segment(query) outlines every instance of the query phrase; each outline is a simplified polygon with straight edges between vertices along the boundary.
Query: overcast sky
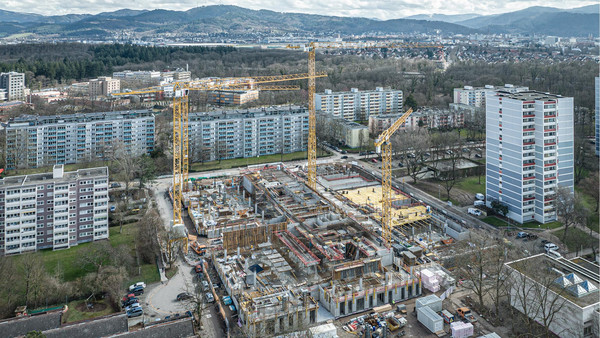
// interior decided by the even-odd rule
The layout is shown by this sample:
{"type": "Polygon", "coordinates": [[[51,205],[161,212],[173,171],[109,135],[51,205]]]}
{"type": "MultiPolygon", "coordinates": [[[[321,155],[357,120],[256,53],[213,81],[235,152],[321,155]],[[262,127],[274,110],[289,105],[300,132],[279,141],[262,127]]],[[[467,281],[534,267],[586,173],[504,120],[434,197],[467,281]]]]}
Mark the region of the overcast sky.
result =
{"type": "Polygon", "coordinates": [[[598,3],[597,0],[452,0],[295,0],[133,0],[126,1],[115,0],[0,0],[0,9],[49,15],[76,13],[96,13],[117,10],[126,7],[132,9],[156,9],[185,10],[198,6],[214,5],[218,4],[233,5],[254,9],[266,9],[283,12],[296,12],[316,14],[344,16],[356,16],[381,19],[385,20],[404,17],[416,14],[464,14],[468,13],[493,14],[513,11],[533,6],[544,6],[564,8],[574,8],[598,3]]]}

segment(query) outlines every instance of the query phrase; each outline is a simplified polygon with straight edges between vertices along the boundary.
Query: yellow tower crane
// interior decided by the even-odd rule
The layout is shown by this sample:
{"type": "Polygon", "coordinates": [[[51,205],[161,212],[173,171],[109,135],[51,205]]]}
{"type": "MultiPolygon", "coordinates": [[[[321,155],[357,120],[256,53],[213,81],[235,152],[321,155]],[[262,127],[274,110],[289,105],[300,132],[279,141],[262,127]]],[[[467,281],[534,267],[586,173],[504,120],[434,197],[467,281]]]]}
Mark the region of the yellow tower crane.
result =
{"type": "Polygon", "coordinates": [[[375,146],[381,154],[382,160],[382,223],[382,236],[387,247],[391,246],[392,222],[391,212],[392,184],[392,150],[391,137],[407,119],[412,112],[412,107],[398,119],[375,140],[375,146]]]}
{"type": "MultiPolygon", "coordinates": [[[[310,74],[306,73],[270,76],[238,77],[222,78],[216,79],[212,78],[186,82],[177,82],[173,84],[173,209],[173,225],[183,224],[182,211],[184,186],[188,180],[189,166],[189,142],[188,131],[189,117],[188,94],[190,90],[203,91],[210,91],[228,89],[252,88],[256,85],[258,90],[297,90],[298,86],[260,86],[263,84],[308,79],[312,77],[327,77],[325,72],[310,74]]],[[[155,86],[134,91],[111,94],[115,96],[124,96],[164,92],[163,87],[155,86]]]]}
{"type": "Polygon", "coordinates": [[[316,49],[358,49],[381,48],[442,48],[443,46],[435,44],[412,43],[377,41],[368,41],[364,42],[312,42],[302,45],[287,45],[286,48],[297,49],[303,49],[308,52],[308,76],[309,124],[308,153],[308,162],[307,177],[308,185],[315,190],[316,186],[316,152],[317,148],[316,141],[316,117],[314,97],[315,95],[315,80],[316,76],[311,76],[316,74],[315,65],[315,55],[316,49]]]}

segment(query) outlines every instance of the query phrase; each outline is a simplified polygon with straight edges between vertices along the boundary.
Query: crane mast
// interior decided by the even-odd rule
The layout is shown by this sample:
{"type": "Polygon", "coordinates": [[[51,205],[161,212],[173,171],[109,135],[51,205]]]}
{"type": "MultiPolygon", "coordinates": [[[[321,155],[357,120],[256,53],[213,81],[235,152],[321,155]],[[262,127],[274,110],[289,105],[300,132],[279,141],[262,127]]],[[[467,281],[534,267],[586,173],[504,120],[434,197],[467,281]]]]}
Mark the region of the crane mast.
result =
{"type": "Polygon", "coordinates": [[[391,244],[392,224],[392,217],[391,213],[392,209],[391,205],[392,193],[392,150],[391,137],[407,119],[412,112],[412,108],[410,108],[376,139],[375,146],[380,150],[382,159],[382,213],[382,236],[385,243],[388,248],[391,244]]]}

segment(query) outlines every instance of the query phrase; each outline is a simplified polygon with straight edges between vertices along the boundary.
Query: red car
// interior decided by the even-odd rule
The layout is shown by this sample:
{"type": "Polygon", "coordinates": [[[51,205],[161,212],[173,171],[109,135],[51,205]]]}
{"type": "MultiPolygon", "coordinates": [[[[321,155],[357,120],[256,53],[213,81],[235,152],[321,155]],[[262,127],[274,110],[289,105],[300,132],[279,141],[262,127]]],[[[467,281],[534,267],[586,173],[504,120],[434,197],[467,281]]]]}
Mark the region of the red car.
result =
{"type": "Polygon", "coordinates": [[[122,298],[122,301],[126,301],[131,298],[133,298],[136,296],[132,293],[130,294],[128,294],[122,298]]]}

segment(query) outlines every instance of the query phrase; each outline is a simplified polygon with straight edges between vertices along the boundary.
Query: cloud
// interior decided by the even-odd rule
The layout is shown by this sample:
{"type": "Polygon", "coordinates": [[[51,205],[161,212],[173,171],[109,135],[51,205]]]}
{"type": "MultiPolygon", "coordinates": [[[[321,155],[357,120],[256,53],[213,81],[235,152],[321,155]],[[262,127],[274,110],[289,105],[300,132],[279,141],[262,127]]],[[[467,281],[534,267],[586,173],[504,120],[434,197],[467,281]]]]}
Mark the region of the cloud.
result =
{"type": "MultiPolygon", "coordinates": [[[[131,0],[126,3],[126,7],[130,9],[154,9],[185,10],[198,6],[215,5],[219,4],[232,5],[254,9],[266,9],[281,12],[295,12],[326,15],[367,17],[385,20],[405,17],[410,15],[439,13],[444,14],[463,14],[467,13],[488,14],[494,14],[518,10],[533,6],[543,6],[565,8],[573,8],[597,3],[597,0],[429,0],[340,0],[334,1],[310,0],[283,0],[279,1],[267,0],[131,0]]],[[[97,13],[117,10],[124,8],[122,0],[83,0],[77,1],[55,0],[3,0],[0,5],[2,9],[21,12],[31,12],[46,15],[58,15],[74,13],[97,13]]]]}

